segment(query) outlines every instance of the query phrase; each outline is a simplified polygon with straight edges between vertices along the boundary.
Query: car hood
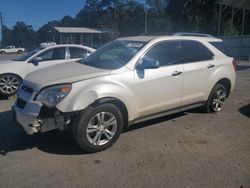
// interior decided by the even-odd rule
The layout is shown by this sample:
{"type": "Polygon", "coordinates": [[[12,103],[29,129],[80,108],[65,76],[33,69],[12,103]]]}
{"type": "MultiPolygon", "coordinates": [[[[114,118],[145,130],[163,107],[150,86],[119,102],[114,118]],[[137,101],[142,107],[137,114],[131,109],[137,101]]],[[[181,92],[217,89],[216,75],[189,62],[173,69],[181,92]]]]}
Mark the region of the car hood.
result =
{"type": "Polygon", "coordinates": [[[103,76],[110,74],[110,70],[104,69],[100,69],[85,65],[80,63],[74,62],[67,62],[65,63],[64,63],[52,66],[38,70],[27,75],[24,80],[23,84],[32,88],[37,91],[44,87],[51,85],[66,83],[71,83],[87,79],[103,76]]]}

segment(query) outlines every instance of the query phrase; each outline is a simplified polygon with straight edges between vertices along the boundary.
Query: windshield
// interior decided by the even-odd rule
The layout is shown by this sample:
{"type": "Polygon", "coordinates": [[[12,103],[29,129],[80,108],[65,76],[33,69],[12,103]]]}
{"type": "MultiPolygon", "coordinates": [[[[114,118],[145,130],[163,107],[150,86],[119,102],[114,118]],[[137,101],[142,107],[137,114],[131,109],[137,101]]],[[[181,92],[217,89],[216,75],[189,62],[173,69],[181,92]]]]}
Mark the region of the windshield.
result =
{"type": "Polygon", "coordinates": [[[14,60],[17,61],[25,61],[38,52],[43,48],[39,48],[37,49],[36,49],[25,54],[21,56],[14,60]]]}
{"type": "Polygon", "coordinates": [[[116,69],[120,68],[126,64],[145,44],[145,42],[137,41],[113,41],[102,47],[93,53],[85,59],[82,60],[81,63],[94,67],[104,69],[116,69]]]}

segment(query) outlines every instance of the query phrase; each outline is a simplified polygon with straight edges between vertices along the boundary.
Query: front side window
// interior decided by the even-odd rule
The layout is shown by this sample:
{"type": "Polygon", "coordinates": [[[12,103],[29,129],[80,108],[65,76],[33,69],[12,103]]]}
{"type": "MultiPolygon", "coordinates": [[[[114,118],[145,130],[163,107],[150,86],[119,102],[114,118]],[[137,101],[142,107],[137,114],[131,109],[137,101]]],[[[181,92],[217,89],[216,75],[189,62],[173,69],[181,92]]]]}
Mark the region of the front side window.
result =
{"type": "Polygon", "coordinates": [[[130,59],[145,45],[145,42],[137,41],[124,41],[118,40],[109,43],[106,45],[102,47],[90,55],[85,59],[80,62],[84,64],[93,67],[104,69],[118,69],[122,67],[127,64],[130,59]]]}
{"type": "Polygon", "coordinates": [[[65,59],[65,48],[53,48],[55,49],[50,49],[44,52],[38,56],[38,57],[42,58],[42,62],[43,61],[58,60],[65,59]]]}
{"type": "Polygon", "coordinates": [[[160,66],[164,66],[178,63],[179,61],[179,42],[177,41],[168,41],[166,42],[162,42],[156,45],[147,52],[143,58],[146,59],[151,59],[157,61],[158,61],[160,66]]]}
{"type": "Polygon", "coordinates": [[[89,52],[85,49],[76,47],[69,47],[70,57],[71,59],[78,58],[83,58],[87,57],[88,53],[89,52]]]}
{"type": "Polygon", "coordinates": [[[197,41],[181,41],[180,54],[181,52],[181,62],[184,63],[189,63],[203,61],[212,60],[214,55],[208,48],[201,43],[197,41]]]}

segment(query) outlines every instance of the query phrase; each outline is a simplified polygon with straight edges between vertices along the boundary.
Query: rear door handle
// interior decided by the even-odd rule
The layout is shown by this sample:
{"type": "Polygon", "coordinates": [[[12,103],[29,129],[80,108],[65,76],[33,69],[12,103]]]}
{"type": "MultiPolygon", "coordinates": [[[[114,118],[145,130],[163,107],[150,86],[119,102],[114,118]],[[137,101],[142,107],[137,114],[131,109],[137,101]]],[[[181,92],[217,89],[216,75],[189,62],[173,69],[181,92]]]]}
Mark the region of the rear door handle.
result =
{"type": "Polygon", "coordinates": [[[216,65],[213,64],[210,64],[206,67],[208,68],[212,68],[216,65]]]}
{"type": "Polygon", "coordinates": [[[172,74],[172,76],[177,76],[183,73],[180,71],[174,71],[172,74]]]}

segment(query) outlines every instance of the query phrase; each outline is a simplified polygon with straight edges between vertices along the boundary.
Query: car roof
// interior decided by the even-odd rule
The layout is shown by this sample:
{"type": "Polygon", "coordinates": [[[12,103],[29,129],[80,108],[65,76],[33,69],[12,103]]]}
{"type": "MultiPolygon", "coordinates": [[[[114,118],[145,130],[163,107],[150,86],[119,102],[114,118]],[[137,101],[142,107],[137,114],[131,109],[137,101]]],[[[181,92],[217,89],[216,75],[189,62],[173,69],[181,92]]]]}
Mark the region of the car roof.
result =
{"type": "Polygon", "coordinates": [[[222,39],[217,38],[210,36],[212,37],[196,36],[178,36],[160,35],[157,35],[153,36],[137,36],[123,37],[116,40],[134,41],[147,42],[148,42],[154,39],[163,40],[168,40],[172,39],[181,40],[197,40],[209,42],[222,42],[222,39]]]}
{"type": "Polygon", "coordinates": [[[49,46],[44,48],[49,49],[60,47],[77,47],[84,48],[91,51],[94,51],[96,49],[87,46],[75,44],[58,44],[56,45],[49,46]]]}

